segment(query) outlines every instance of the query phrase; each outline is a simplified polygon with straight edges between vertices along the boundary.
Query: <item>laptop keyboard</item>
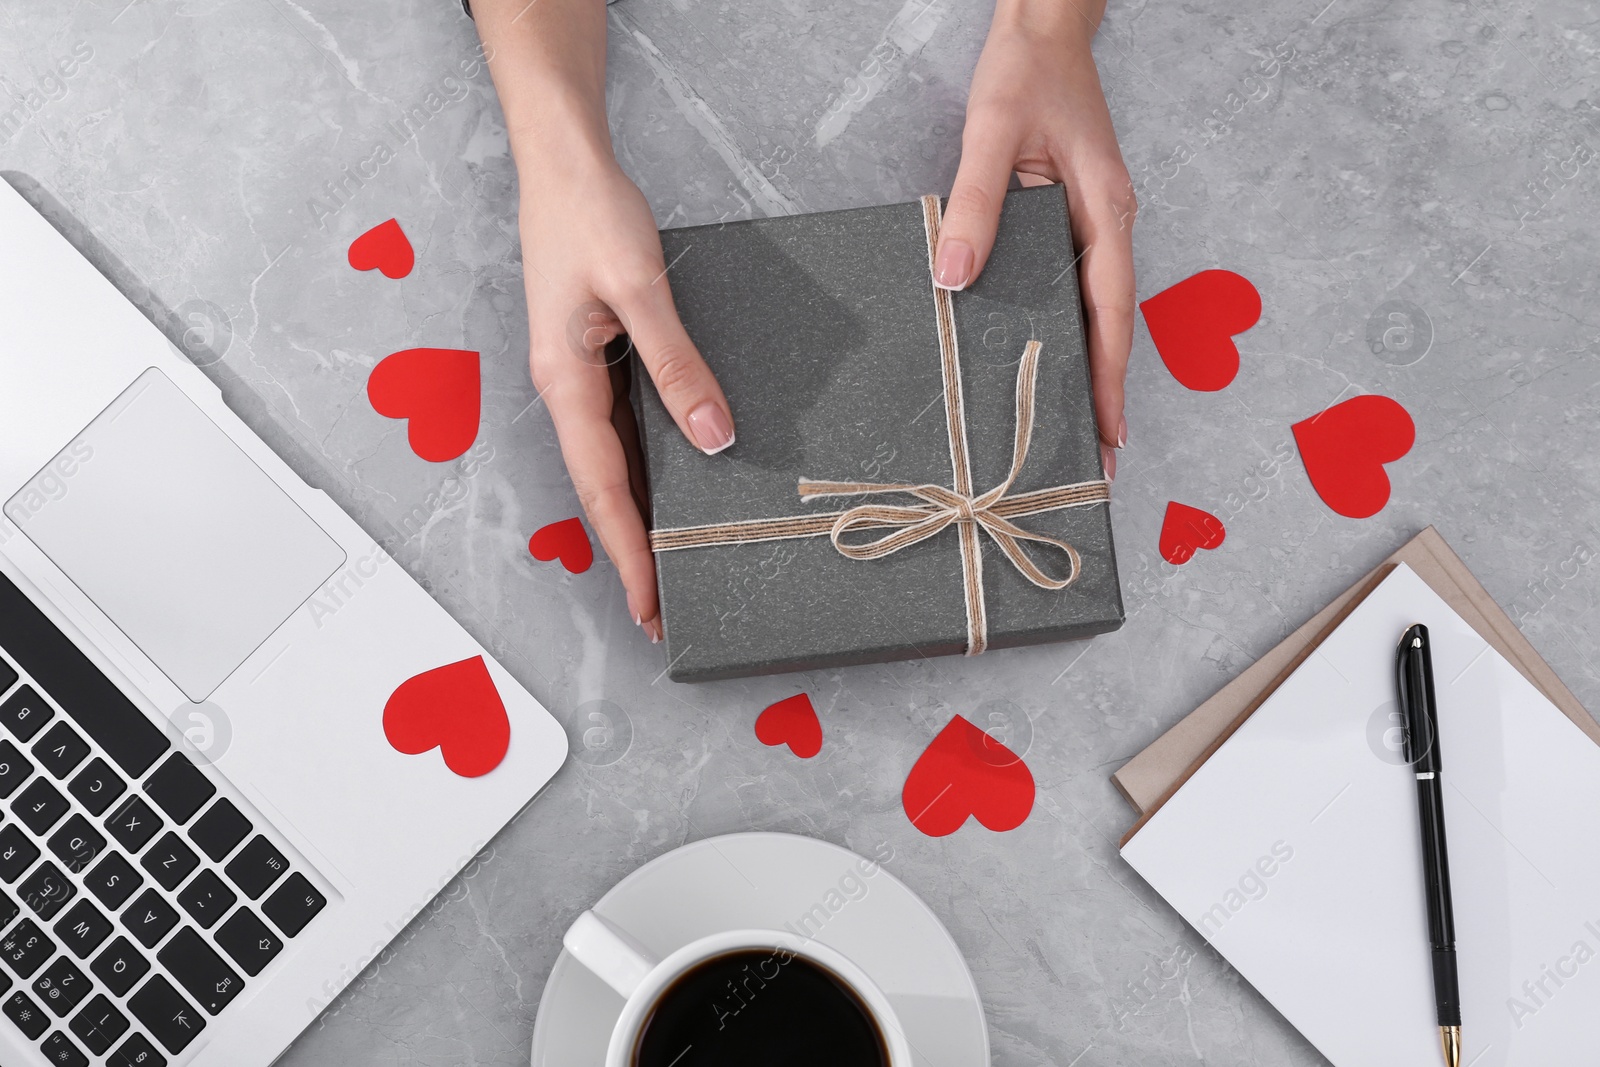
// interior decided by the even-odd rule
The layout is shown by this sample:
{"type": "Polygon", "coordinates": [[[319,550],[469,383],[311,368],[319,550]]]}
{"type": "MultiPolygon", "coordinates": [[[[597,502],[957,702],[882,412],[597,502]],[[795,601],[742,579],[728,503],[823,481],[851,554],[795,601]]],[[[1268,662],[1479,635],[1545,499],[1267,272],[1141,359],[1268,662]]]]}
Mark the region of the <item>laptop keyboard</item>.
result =
{"type": "Polygon", "coordinates": [[[323,909],[327,899],[216,785],[152,723],[6,578],[0,574],[0,1015],[38,1047],[45,1062],[62,1067],[162,1067],[183,1051],[323,909]]]}

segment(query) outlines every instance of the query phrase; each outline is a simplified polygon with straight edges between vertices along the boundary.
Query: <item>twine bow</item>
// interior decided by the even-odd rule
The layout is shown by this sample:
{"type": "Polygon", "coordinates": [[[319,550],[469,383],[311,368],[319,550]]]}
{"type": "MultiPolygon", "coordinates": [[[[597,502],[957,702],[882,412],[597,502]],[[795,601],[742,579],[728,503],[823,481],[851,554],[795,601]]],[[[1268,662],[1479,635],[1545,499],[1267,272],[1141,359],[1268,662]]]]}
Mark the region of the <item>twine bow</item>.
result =
{"type": "MultiPolygon", "coordinates": [[[[861,504],[839,514],[828,531],[835,548],[848,558],[866,560],[882,558],[934,536],[953,523],[961,523],[969,534],[979,528],[988,533],[1015,567],[1036,586],[1053,591],[1071,586],[1081,572],[1081,556],[1070,542],[1022,529],[1007,517],[1106,499],[1102,482],[1091,482],[1014,496],[1007,496],[1026,461],[1034,420],[1034,395],[1040,342],[1029,341],[1017,377],[1013,458],[1008,474],[1000,484],[977,496],[932,484],[832,482],[802,479],[798,490],[802,499],[901,493],[916,496],[927,503],[916,505],[861,504]],[[1037,542],[1058,548],[1068,560],[1066,577],[1052,577],[1029,556],[1021,541],[1037,542]],[[895,531],[866,542],[849,542],[845,537],[856,530],[895,527],[895,531]]],[[[980,559],[975,551],[972,559],[978,611],[982,610],[980,559]]]]}
{"type": "MultiPolygon", "coordinates": [[[[826,535],[840,554],[856,560],[876,560],[928,539],[955,524],[960,538],[969,656],[986,650],[988,637],[979,530],[986,532],[1016,569],[1037,587],[1054,591],[1065,589],[1078,579],[1083,569],[1080,554],[1070,542],[1025,530],[1010,520],[1016,517],[1089,505],[1110,499],[1107,482],[1102,479],[1015,494],[1010,492],[1026,461],[1034,425],[1036,383],[1041,343],[1032,339],[1027,344],[1017,373],[1013,457],[1007,477],[981,495],[973,492],[958,349],[950,291],[933,284],[953,485],[799,480],[800,499],[901,494],[921,500],[916,504],[864,503],[840,512],[656,530],[650,534],[652,549],[658,552],[722,544],[734,544],[826,535]],[[1055,577],[1037,564],[1022,545],[1030,541],[1061,550],[1069,564],[1065,577],[1055,577]],[[864,542],[846,540],[849,533],[886,529],[892,531],[864,542]]],[[[922,202],[931,280],[942,208],[937,196],[924,196],[922,202]]]]}

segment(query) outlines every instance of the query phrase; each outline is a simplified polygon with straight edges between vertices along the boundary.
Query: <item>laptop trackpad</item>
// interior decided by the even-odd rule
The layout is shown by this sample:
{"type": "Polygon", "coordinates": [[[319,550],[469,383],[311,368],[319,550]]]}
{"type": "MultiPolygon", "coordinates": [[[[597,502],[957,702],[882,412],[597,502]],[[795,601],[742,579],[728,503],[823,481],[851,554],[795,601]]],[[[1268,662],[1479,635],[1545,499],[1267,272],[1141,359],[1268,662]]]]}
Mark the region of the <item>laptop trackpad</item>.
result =
{"type": "Polygon", "coordinates": [[[204,700],[345,561],[342,549],[163,373],[148,369],[5,506],[5,513],[193,702],[204,700]]]}

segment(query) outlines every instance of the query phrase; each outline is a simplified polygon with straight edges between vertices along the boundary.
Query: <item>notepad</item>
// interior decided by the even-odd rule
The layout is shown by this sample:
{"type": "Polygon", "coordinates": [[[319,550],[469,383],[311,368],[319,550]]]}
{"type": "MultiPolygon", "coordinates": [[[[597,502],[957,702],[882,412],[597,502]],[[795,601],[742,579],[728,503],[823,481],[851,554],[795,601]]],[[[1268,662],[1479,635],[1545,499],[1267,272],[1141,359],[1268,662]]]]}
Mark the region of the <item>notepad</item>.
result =
{"type": "Polygon", "coordinates": [[[1400,633],[1414,621],[1431,630],[1462,994],[1465,1062],[1477,1067],[1592,1062],[1600,1003],[1600,749],[1406,566],[1396,569],[1126,843],[1121,854],[1337,1067],[1409,1067],[1439,1063],[1414,781],[1395,741],[1402,724],[1394,689],[1394,652],[1400,633]]]}

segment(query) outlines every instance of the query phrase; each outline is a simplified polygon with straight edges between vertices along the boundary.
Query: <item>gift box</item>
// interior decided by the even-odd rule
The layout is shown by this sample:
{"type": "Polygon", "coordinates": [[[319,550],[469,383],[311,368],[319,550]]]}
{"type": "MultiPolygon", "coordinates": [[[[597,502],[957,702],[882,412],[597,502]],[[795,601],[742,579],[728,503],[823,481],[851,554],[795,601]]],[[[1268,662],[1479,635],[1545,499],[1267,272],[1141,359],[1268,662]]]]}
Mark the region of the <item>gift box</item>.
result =
{"type": "Polygon", "coordinates": [[[964,291],[949,294],[932,286],[930,253],[940,221],[939,200],[667,230],[661,234],[678,312],[731,403],[737,442],[718,455],[702,455],[681,434],[642,367],[633,369],[670,678],[693,681],[991,650],[1114,631],[1124,619],[1095,420],[1066,200],[1061,186],[1041,186],[1007,194],[994,250],[981,277],[964,291]]]}

